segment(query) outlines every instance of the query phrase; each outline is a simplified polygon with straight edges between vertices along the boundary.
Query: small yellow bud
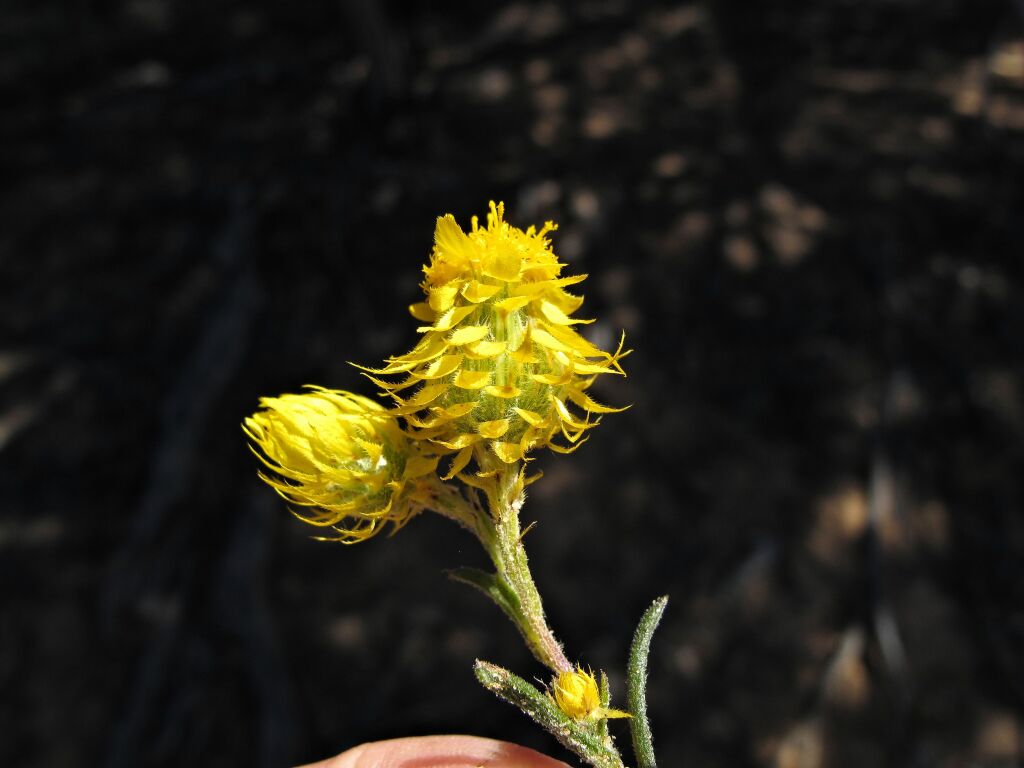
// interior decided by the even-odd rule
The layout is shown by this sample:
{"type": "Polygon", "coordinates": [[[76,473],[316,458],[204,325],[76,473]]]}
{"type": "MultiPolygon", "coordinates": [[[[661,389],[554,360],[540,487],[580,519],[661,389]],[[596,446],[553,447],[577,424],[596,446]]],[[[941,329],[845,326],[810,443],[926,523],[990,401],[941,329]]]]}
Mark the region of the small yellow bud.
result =
{"type": "Polygon", "coordinates": [[[552,683],[553,697],[559,708],[570,717],[577,720],[584,719],[600,719],[630,717],[629,713],[602,707],[599,689],[594,675],[580,666],[574,671],[564,671],[558,674],[552,683]]]}
{"type": "Polygon", "coordinates": [[[584,719],[600,707],[600,697],[597,684],[593,675],[579,668],[575,671],[564,671],[557,676],[553,683],[554,699],[561,710],[574,719],[584,719]]]}

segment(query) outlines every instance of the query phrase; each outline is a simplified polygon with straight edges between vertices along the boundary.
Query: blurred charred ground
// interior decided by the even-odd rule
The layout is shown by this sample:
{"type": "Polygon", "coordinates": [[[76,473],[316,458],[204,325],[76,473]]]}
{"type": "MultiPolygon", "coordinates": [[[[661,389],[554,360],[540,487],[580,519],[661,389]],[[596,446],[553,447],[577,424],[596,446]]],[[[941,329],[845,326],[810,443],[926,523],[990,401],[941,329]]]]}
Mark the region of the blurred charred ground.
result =
{"type": "Polygon", "coordinates": [[[554,626],[575,658],[609,672],[619,699],[631,628],[652,597],[671,594],[667,618],[654,641],[649,705],[664,766],[1008,766],[1021,764],[1024,699],[1024,260],[1024,17],[1011,0],[786,2],[426,4],[103,1],[58,5],[6,2],[0,27],[0,596],[0,765],[9,766],[285,765],[327,756],[363,740],[454,730],[505,738],[568,757],[520,715],[476,686],[470,664],[480,656],[532,677],[542,674],[494,606],[442,575],[447,567],[484,564],[473,540],[444,521],[422,516],[397,536],[350,548],[316,543],[259,481],[238,425],[259,398],[313,383],[373,394],[347,360],[371,364],[414,343],[413,303],[437,214],[452,212],[462,222],[503,198],[516,225],[558,220],[555,248],[573,272],[585,272],[590,338],[606,345],[626,329],[629,379],[599,384],[600,398],[634,407],[608,419],[575,456],[539,458],[546,475],[526,504],[532,562],[554,626]]]}

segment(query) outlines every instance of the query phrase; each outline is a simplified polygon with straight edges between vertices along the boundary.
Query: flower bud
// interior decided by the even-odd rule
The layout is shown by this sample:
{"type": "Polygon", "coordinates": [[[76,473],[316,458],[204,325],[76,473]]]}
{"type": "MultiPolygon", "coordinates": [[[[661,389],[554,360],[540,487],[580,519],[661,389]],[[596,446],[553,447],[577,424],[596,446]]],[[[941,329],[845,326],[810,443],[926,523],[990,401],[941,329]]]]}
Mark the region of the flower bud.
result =
{"type": "Polygon", "coordinates": [[[594,676],[579,668],[575,671],[564,671],[557,676],[553,684],[553,696],[560,709],[574,719],[584,719],[600,707],[600,697],[598,687],[594,676]]]}
{"type": "Polygon", "coordinates": [[[260,399],[262,410],[244,420],[243,429],[253,442],[252,449],[270,471],[259,476],[286,500],[309,511],[294,513],[312,525],[332,528],[337,535],[323,538],[351,543],[369,538],[390,522],[397,530],[419,511],[425,477],[434,473],[438,459],[421,456],[402,431],[395,417],[378,404],[366,398],[346,392],[312,388],[310,392],[260,399]]]}
{"type": "Polygon", "coordinates": [[[559,673],[552,682],[551,688],[553,697],[557,705],[565,714],[574,719],[596,719],[630,717],[629,713],[602,707],[599,689],[594,675],[580,666],[574,671],[570,670],[559,673]]]}

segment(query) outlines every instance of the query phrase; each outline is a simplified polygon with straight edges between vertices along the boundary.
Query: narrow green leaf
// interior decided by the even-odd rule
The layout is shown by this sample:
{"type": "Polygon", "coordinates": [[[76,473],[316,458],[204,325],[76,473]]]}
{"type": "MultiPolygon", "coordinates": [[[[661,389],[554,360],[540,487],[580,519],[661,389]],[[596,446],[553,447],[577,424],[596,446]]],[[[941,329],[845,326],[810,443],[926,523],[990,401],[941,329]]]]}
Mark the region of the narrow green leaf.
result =
{"type": "Polygon", "coordinates": [[[505,669],[485,661],[477,660],[474,666],[474,671],[481,684],[501,698],[517,707],[549,731],[556,732],[571,730],[572,721],[552,700],[533,685],[505,669]]]}
{"type": "Polygon", "coordinates": [[[630,722],[634,752],[639,768],[656,768],[652,737],[646,709],[646,690],[648,658],[652,636],[662,617],[668,601],[668,596],[663,596],[656,599],[644,613],[635,632],[630,652],[627,673],[627,695],[629,710],[632,715],[630,722]]]}

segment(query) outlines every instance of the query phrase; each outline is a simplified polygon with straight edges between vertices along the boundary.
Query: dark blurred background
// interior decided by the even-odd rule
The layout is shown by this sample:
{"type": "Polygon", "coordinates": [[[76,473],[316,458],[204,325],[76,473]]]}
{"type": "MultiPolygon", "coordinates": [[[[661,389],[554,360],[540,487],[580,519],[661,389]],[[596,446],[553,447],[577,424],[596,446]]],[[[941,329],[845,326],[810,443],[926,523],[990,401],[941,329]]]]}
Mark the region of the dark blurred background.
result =
{"type": "Polygon", "coordinates": [[[2,5],[0,68],[0,766],[283,766],[330,755],[363,740],[447,731],[506,738],[570,758],[521,715],[476,686],[470,663],[484,657],[530,678],[544,675],[498,610],[442,571],[484,561],[473,540],[445,520],[423,515],[397,536],[352,547],[317,543],[258,479],[238,424],[260,397],[313,384],[374,393],[347,361],[373,364],[415,342],[411,317],[437,214],[485,214],[488,199],[504,200],[515,225],[559,221],[555,250],[586,281],[588,335],[605,346],[626,329],[629,379],[599,382],[598,397],[634,408],[609,418],[575,456],[538,458],[547,475],[527,500],[531,560],[554,627],[575,659],[608,670],[620,703],[629,636],[644,606],[662,592],[673,598],[653,647],[649,705],[664,766],[1020,766],[1024,699],[1024,392],[1024,8],[1010,0],[899,0],[514,3],[269,3],[102,0],[58,4],[13,0],[2,5]]]}

